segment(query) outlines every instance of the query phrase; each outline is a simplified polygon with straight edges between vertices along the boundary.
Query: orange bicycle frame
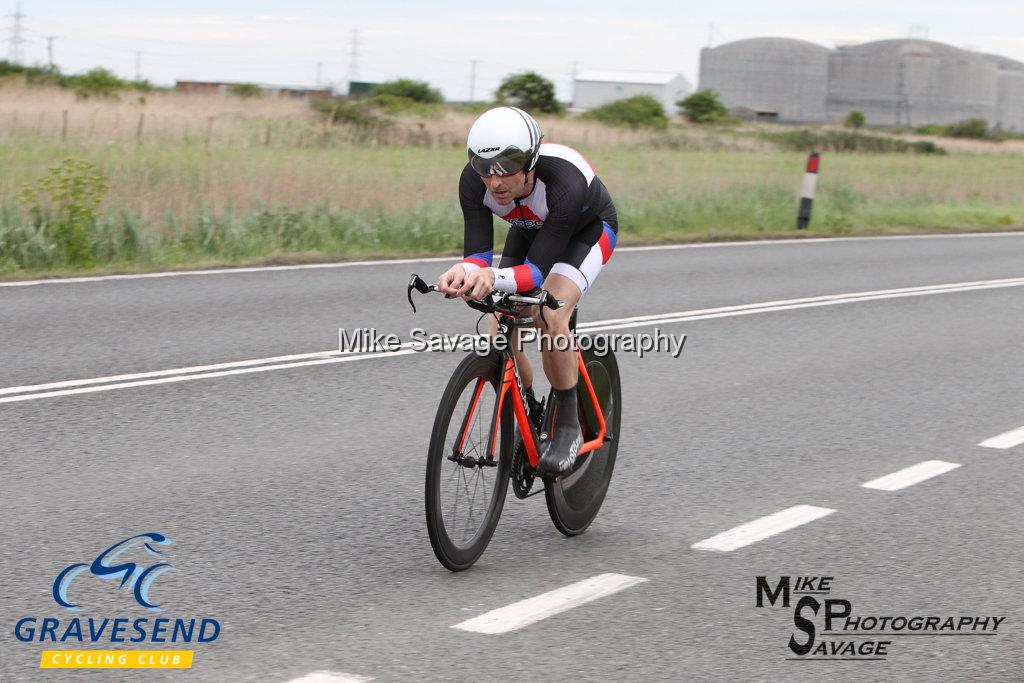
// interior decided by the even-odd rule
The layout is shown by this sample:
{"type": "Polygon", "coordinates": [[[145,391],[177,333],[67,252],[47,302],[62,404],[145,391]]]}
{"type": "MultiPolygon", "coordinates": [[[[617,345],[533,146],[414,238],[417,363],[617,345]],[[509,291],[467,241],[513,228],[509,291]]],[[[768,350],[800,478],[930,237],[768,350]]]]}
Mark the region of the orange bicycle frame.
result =
{"type": "MultiPolygon", "coordinates": [[[[540,454],[535,430],[529,418],[518,376],[518,372],[513,355],[509,352],[506,357],[496,411],[492,417],[487,448],[488,457],[493,460],[498,439],[499,421],[507,397],[511,397],[513,413],[525,446],[527,457],[532,467],[538,467],[540,454]]],[[[585,386],[597,419],[598,432],[594,438],[583,443],[578,453],[577,457],[598,449],[604,444],[606,435],[606,423],[581,353],[576,349],[579,377],[585,386]]],[[[480,397],[487,382],[485,378],[479,378],[456,444],[456,453],[460,454],[478,405],[480,397]]]]}

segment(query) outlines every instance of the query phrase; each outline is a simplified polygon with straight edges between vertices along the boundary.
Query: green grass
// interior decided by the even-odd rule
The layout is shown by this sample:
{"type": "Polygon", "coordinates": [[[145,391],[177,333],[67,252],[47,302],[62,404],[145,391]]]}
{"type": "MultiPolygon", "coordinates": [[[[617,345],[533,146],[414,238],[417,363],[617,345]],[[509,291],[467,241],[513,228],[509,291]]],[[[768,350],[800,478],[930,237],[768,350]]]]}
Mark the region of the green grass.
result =
{"type": "MultiPolygon", "coordinates": [[[[0,182],[0,276],[11,278],[90,270],[102,272],[239,264],[459,253],[462,242],[462,220],[456,197],[457,177],[465,158],[461,148],[354,146],[319,149],[259,147],[206,150],[202,144],[178,144],[70,146],[35,140],[21,140],[0,147],[9,164],[0,182]],[[110,180],[111,189],[91,237],[89,267],[73,262],[14,202],[15,192],[69,154],[92,160],[110,180]]],[[[678,150],[628,146],[587,148],[579,145],[608,185],[619,209],[621,244],[791,236],[1022,228],[1024,223],[1024,157],[1010,155],[824,154],[810,231],[794,230],[805,155],[799,152],[678,150]]],[[[496,221],[498,247],[503,239],[503,223],[496,221]]]]}

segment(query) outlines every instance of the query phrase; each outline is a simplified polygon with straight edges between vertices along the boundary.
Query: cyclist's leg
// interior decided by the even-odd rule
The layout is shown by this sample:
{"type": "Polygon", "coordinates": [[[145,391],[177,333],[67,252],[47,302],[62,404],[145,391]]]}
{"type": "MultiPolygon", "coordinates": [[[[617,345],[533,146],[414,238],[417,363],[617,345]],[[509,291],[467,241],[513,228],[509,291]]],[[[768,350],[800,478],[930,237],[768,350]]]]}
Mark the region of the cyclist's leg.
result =
{"type": "MultiPolygon", "coordinates": [[[[500,268],[507,268],[523,264],[536,233],[515,227],[510,227],[498,266],[500,268]]],[[[520,334],[521,328],[515,328],[512,335],[512,342],[513,350],[520,373],[520,377],[525,388],[532,388],[534,379],[532,366],[520,343],[520,334]]],[[[497,322],[493,315],[488,318],[488,331],[491,337],[496,336],[497,322]]]]}
{"type": "MultiPolygon", "coordinates": [[[[610,259],[616,242],[616,234],[612,225],[596,220],[570,242],[562,259],[553,266],[543,286],[557,298],[566,302],[566,306],[556,311],[544,311],[549,325],[545,327],[540,317],[535,317],[542,332],[551,336],[569,334],[568,324],[574,309],[584,294],[592,287],[605,263],[610,259]]],[[[574,352],[559,352],[556,346],[552,353],[545,353],[543,360],[545,372],[555,388],[567,388],[575,385],[577,377],[576,357],[574,352]]]]}
{"type": "Polygon", "coordinates": [[[577,353],[571,342],[569,323],[573,312],[580,299],[592,286],[604,264],[608,261],[614,248],[616,235],[612,227],[597,220],[570,242],[562,259],[553,266],[544,283],[544,288],[566,304],[556,311],[546,311],[543,319],[536,314],[535,321],[543,334],[541,346],[543,366],[552,387],[551,397],[542,435],[548,438],[541,456],[540,469],[543,474],[555,474],[567,471],[573,464],[583,439],[582,430],[578,420],[576,402],[576,387],[578,380],[577,353]]]}

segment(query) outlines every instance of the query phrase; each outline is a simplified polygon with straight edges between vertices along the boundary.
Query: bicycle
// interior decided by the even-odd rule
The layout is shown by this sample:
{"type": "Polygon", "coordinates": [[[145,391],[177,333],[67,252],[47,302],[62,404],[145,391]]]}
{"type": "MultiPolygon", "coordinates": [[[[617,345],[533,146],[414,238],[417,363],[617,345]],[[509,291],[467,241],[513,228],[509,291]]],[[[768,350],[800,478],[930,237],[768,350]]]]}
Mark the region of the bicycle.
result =
{"type": "MultiPolygon", "coordinates": [[[[435,418],[428,450],[425,487],[425,514],[431,546],[440,563],[453,572],[470,568],[486,549],[501,515],[510,479],[517,498],[524,499],[541,492],[530,492],[536,479],[540,452],[538,432],[543,420],[543,401],[538,402],[525,393],[511,345],[514,328],[533,327],[533,317],[523,315],[525,307],[538,306],[543,319],[545,308],[557,310],[562,303],[541,289],[537,296],[493,292],[482,300],[467,301],[468,306],[497,318],[497,333],[486,356],[474,353],[463,360],[455,370],[442,395],[435,418]],[[449,489],[454,489],[454,501],[445,497],[449,489]],[[459,500],[468,509],[459,514],[459,500]]],[[[569,322],[579,370],[577,401],[584,442],[571,469],[556,477],[542,477],[547,510],[556,529],[568,537],[583,533],[596,517],[605,497],[615,464],[621,418],[621,394],[617,362],[611,350],[596,351],[593,344],[581,345],[575,327],[577,310],[569,322]]],[[[415,313],[412,291],[425,294],[439,290],[413,274],[406,293],[415,313]]]]}

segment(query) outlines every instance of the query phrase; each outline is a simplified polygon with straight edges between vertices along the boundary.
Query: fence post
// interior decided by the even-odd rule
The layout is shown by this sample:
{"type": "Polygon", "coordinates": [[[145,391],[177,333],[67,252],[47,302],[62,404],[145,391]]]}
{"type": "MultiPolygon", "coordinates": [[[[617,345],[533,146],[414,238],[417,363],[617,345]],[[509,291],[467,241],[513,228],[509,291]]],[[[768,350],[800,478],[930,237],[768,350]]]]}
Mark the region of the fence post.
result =
{"type": "Polygon", "coordinates": [[[207,117],[207,122],[205,144],[206,150],[209,151],[211,146],[212,133],[213,127],[214,117],[212,116],[207,117]]]}
{"type": "Polygon", "coordinates": [[[63,144],[67,141],[68,127],[68,119],[69,113],[67,109],[64,109],[62,113],[62,119],[61,140],[63,144]]]}
{"type": "Polygon", "coordinates": [[[816,152],[812,152],[809,157],[807,162],[806,169],[801,191],[801,197],[797,221],[797,229],[806,229],[809,225],[811,217],[813,200],[815,195],[818,170],[819,169],[820,155],[816,152]]]}
{"type": "Polygon", "coordinates": [[[145,118],[145,113],[141,111],[139,118],[137,129],[137,145],[142,143],[144,124],[145,118]]]}

